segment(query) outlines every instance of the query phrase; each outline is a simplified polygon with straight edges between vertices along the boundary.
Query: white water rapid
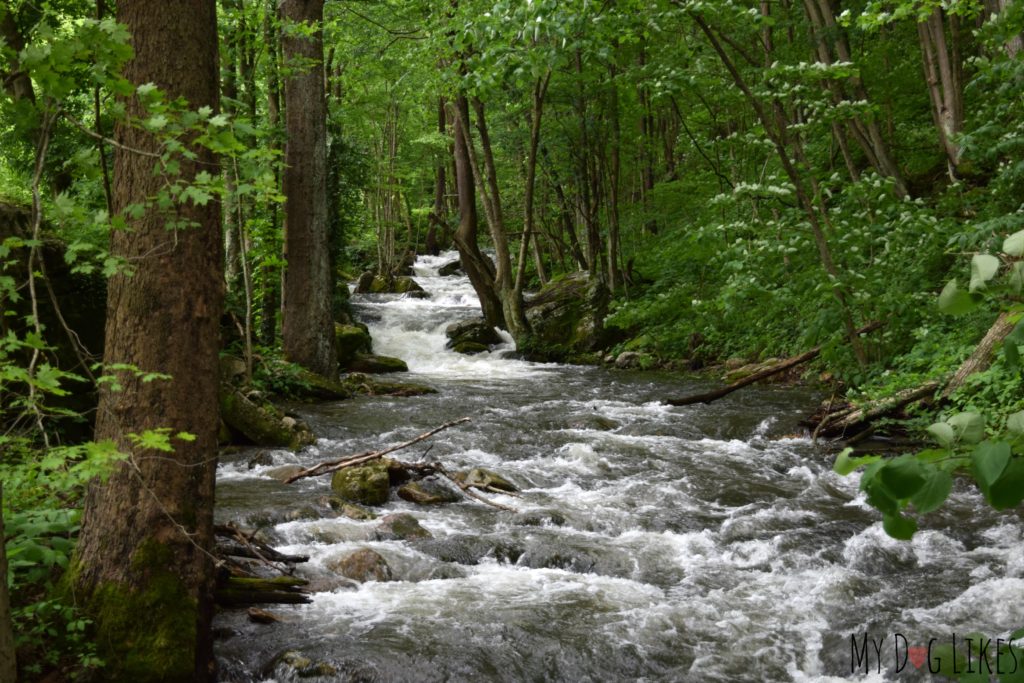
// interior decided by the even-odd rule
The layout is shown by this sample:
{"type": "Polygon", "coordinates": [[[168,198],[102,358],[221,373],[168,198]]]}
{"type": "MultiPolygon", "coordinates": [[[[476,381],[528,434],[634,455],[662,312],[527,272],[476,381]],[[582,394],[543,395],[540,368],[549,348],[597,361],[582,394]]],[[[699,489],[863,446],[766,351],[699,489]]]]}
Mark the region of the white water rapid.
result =
{"type": "Polygon", "coordinates": [[[415,275],[430,299],[383,295],[355,297],[356,313],[370,326],[376,353],[402,357],[411,369],[395,379],[428,384],[440,393],[412,398],[375,397],[296,408],[321,436],[316,446],[298,453],[249,450],[226,458],[219,470],[217,519],[256,528],[280,551],[311,556],[297,571],[312,581],[312,604],[267,607],[282,618],[272,625],[252,624],[240,611],[219,614],[217,652],[224,681],[295,681],[303,670],[314,681],[766,681],[927,680],[907,659],[905,650],[977,631],[996,639],[1024,625],[1024,527],[1019,514],[996,514],[959,486],[946,509],[933,515],[911,543],[889,539],[851,479],[830,472],[831,459],[801,437],[787,436],[817,397],[803,390],[754,386],[711,405],[671,409],[658,400],[698,389],[693,381],[673,375],[530,363],[509,357],[514,345],[474,357],[445,350],[444,326],[480,311],[466,278],[435,275],[451,254],[419,260],[415,275]],[[453,471],[482,465],[518,483],[522,496],[493,496],[519,513],[502,512],[470,500],[428,508],[393,497],[378,513],[409,512],[433,535],[433,541],[369,541],[377,523],[340,517],[317,502],[329,492],[329,478],[306,479],[286,487],[267,475],[282,464],[305,464],[397,443],[464,414],[473,421],[396,455],[442,462],[453,471]],[[352,585],[328,569],[339,557],[369,547],[388,560],[394,580],[352,585]],[[858,662],[850,641],[866,635],[883,643],[880,662],[869,645],[867,662],[858,662]],[[306,666],[281,664],[283,652],[301,653],[306,666]]]}

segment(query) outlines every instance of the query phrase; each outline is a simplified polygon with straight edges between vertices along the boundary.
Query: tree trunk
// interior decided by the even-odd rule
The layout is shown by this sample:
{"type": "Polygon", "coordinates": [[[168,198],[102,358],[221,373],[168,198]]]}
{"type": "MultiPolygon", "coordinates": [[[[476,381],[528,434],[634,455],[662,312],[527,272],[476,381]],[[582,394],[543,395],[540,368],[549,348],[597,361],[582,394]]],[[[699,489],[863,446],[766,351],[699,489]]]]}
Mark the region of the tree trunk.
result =
{"type": "Polygon", "coordinates": [[[1003,312],[997,318],[970,356],[961,364],[943,391],[942,396],[946,400],[958,389],[962,386],[967,378],[973,374],[983,371],[988,368],[996,345],[1003,341],[1013,330],[1017,324],[1009,312],[1003,312]]]}
{"type": "MultiPolygon", "coordinates": [[[[524,286],[526,260],[528,256],[528,249],[531,239],[535,239],[535,218],[534,203],[536,184],[536,172],[541,131],[541,121],[544,100],[552,73],[549,68],[544,76],[535,82],[530,120],[531,127],[526,165],[526,178],[524,192],[524,230],[516,273],[515,286],[516,295],[521,299],[524,286]]],[[[539,250],[535,249],[535,255],[539,278],[543,281],[545,276],[539,250]]]]}
{"type": "Polygon", "coordinates": [[[285,275],[282,336],[284,353],[287,358],[320,375],[331,377],[338,371],[334,340],[332,308],[333,275],[330,270],[327,195],[326,104],[323,71],[323,45],[322,40],[323,0],[283,0],[280,5],[281,17],[291,23],[313,28],[313,34],[303,35],[286,26],[282,39],[283,57],[291,70],[285,82],[285,122],[287,134],[283,187],[285,198],[285,275]]]}
{"type": "Polygon", "coordinates": [[[463,94],[454,99],[454,105],[457,111],[453,126],[455,170],[460,222],[453,239],[460,254],[461,263],[480,300],[484,317],[491,326],[506,328],[502,305],[496,293],[495,274],[491,261],[479,250],[477,234],[477,215],[474,173],[467,144],[468,135],[463,128],[469,116],[467,99],[463,94]]]}
{"type": "Polygon", "coordinates": [[[15,683],[17,679],[17,667],[10,604],[7,583],[7,564],[3,515],[3,482],[0,480],[0,681],[7,683],[15,683]]]}
{"type": "MultiPolygon", "coordinates": [[[[217,450],[219,320],[223,303],[222,246],[218,203],[184,204],[165,212],[150,207],[141,218],[128,220],[131,229],[112,232],[110,253],[135,265],[134,275],[115,274],[108,283],[105,365],[129,364],[143,372],[167,373],[172,379],[146,382],[136,373],[119,371],[120,392],[104,386],[97,411],[96,440],[112,439],[128,457],[104,483],[94,481],[87,494],[80,539],[69,575],[79,600],[94,618],[98,648],[107,665],[105,680],[209,681],[213,679],[211,621],[214,476],[217,450]],[[190,440],[173,439],[174,454],[141,448],[130,436],[161,427],[191,434],[190,440]],[[167,229],[171,220],[188,227],[167,229]]],[[[185,0],[163,4],[124,0],[117,5],[117,21],[126,25],[133,36],[134,58],[125,66],[125,77],[134,84],[154,83],[172,98],[183,97],[194,107],[218,108],[216,9],[214,0],[185,0]]],[[[153,172],[154,159],[128,150],[157,150],[157,141],[145,131],[120,122],[115,131],[115,209],[119,213],[156,195],[165,180],[153,172]]],[[[208,150],[194,148],[197,159],[178,158],[185,181],[217,164],[208,150]]],[[[127,101],[130,117],[145,116],[137,99],[127,101]]]]}
{"type": "Polygon", "coordinates": [[[956,16],[949,15],[950,36],[948,41],[946,35],[946,12],[937,5],[926,20],[917,24],[922,53],[924,73],[932,106],[932,113],[941,145],[946,155],[951,177],[955,177],[960,162],[961,148],[957,138],[962,130],[964,121],[962,64],[959,46],[959,22],[956,16]]]}
{"type": "MultiPolygon", "coordinates": [[[[425,241],[425,253],[435,256],[440,252],[442,244],[447,245],[446,222],[447,215],[445,202],[446,188],[446,164],[444,158],[438,160],[435,171],[435,186],[434,207],[429,219],[429,226],[425,241]]],[[[438,132],[443,136],[446,132],[446,122],[445,101],[443,97],[438,97],[438,132]]]]}
{"type": "MultiPolygon", "coordinates": [[[[276,25],[276,0],[268,0],[265,10],[264,39],[268,55],[267,82],[267,121],[273,132],[268,143],[275,149],[279,148],[279,141],[277,131],[280,115],[280,89],[278,71],[278,56],[279,40],[276,25]]],[[[261,299],[262,306],[260,338],[265,345],[273,345],[276,337],[277,325],[277,317],[280,307],[281,278],[275,267],[268,265],[261,265],[260,272],[262,294],[261,299]]],[[[271,199],[268,203],[267,210],[270,220],[270,231],[276,233],[278,226],[279,210],[277,201],[271,199]]],[[[275,187],[280,187],[280,172],[279,165],[274,163],[275,187]]]]}
{"type": "MultiPolygon", "coordinates": [[[[14,101],[25,99],[35,104],[35,94],[31,79],[28,74],[20,70],[16,64],[10,66],[10,69],[0,67],[0,80],[4,85],[4,89],[14,101]]],[[[3,0],[0,4],[0,36],[6,42],[6,46],[16,54],[20,53],[26,46],[25,38],[7,1],[3,0]]]]}

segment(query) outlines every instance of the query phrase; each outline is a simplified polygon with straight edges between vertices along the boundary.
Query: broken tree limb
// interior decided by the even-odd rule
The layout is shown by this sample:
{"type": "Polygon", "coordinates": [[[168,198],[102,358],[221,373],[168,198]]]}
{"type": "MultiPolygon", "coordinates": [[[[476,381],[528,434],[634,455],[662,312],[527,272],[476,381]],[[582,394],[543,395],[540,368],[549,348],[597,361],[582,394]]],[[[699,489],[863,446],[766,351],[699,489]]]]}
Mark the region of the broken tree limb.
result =
{"type": "Polygon", "coordinates": [[[948,399],[965,381],[972,374],[983,371],[989,367],[995,346],[1006,338],[1013,330],[1017,323],[1017,316],[1005,311],[1000,314],[971,354],[959,367],[942,392],[942,399],[948,399]]]}
{"type": "Polygon", "coordinates": [[[829,437],[842,436],[851,430],[858,430],[879,418],[888,415],[914,402],[933,395],[942,387],[942,383],[934,380],[912,388],[901,391],[889,397],[871,402],[853,410],[846,410],[830,415],[826,415],[816,431],[821,435],[829,437]]]}
{"type": "MultiPolygon", "coordinates": [[[[699,403],[710,403],[744,387],[785,371],[791,368],[814,359],[820,354],[822,347],[818,346],[805,352],[782,361],[768,368],[759,371],[719,389],[678,399],[670,399],[666,401],[670,406],[684,406],[699,403]]],[[[875,330],[882,326],[882,322],[874,321],[856,331],[856,335],[863,335],[875,330]]]]}
{"type": "Polygon", "coordinates": [[[444,430],[470,421],[470,417],[464,417],[444,424],[403,443],[376,451],[369,451],[330,461],[323,462],[301,471],[285,480],[284,483],[289,484],[303,478],[328,474],[347,467],[357,466],[380,458],[385,455],[405,448],[420,442],[444,430]]]}

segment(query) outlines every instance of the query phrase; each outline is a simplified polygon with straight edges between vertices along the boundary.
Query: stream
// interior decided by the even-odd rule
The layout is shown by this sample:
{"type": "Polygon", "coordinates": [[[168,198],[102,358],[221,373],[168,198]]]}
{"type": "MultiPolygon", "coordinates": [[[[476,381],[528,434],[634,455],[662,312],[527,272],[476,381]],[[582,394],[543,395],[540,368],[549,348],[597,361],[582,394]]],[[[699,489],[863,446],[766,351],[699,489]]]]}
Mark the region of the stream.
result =
{"type": "Polygon", "coordinates": [[[215,620],[222,681],[293,681],[296,671],[270,662],[289,649],[326,666],[313,681],[733,681],[926,680],[905,651],[978,631],[996,639],[1024,625],[1024,527],[1019,513],[996,514],[959,483],[946,507],[930,516],[912,542],[892,541],[857,489],[857,479],[831,473],[832,456],[816,449],[796,424],[821,398],[808,389],[752,386],[710,405],[673,408],[658,401],[711,386],[676,374],[524,362],[513,357],[513,346],[470,357],[444,350],[446,324],[480,314],[477,299],[465,277],[437,277],[437,268],[456,254],[418,260],[415,278],[432,297],[354,296],[356,314],[371,327],[375,353],[401,357],[410,367],[394,379],[427,384],[439,393],[413,398],[374,397],[294,407],[321,438],[299,454],[276,449],[250,469],[257,448],[224,457],[218,471],[218,520],[263,527],[265,537],[282,552],[311,556],[297,573],[312,580],[312,604],[266,607],[284,621],[268,625],[250,623],[244,611],[223,611],[215,620]],[[404,460],[441,461],[451,471],[479,466],[501,473],[522,488],[521,497],[487,494],[518,513],[505,512],[471,501],[423,508],[393,497],[378,513],[410,512],[435,536],[431,542],[367,541],[377,522],[316,515],[308,509],[329,490],[329,476],[284,485],[266,476],[276,466],[320,461],[398,443],[463,415],[473,420],[394,455],[404,460]],[[388,561],[395,580],[351,586],[332,578],[328,563],[359,548],[372,548],[388,561]],[[858,663],[850,641],[866,635],[882,643],[880,661],[871,645],[858,663]]]}

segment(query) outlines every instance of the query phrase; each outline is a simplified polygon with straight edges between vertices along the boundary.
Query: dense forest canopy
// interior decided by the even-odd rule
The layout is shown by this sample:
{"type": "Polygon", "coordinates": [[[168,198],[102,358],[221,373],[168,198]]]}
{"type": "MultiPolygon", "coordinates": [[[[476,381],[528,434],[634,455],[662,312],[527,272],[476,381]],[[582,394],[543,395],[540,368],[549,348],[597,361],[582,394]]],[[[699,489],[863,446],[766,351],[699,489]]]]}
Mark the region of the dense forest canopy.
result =
{"type": "MultiPolygon", "coordinates": [[[[211,675],[201,636],[210,616],[213,476],[217,437],[218,353],[238,355],[248,382],[279,389],[281,360],[333,380],[346,367],[334,324],[350,323],[347,284],[366,271],[376,291],[397,291],[409,256],[457,249],[489,324],[508,331],[530,359],[597,363],[627,355],[635,365],[693,371],[734,361],[761,362],[817,348],[812,372],[839,397],[865,402],[929,393],[903,429],[940,444],[917,460],[841,459],[840,470],[866,464],[871,499],[894,537],[914,534],[914,517],[942,504],[954,471],[969,472],[992,506],[1011,509],[1024,497],[1020,444],[1024,398],[1019,359],[1024,213],[1024,4],[1017,0],[508,0],[192,0],[174,3],[3,0],[0,4],[0,450],[16,641],[24,677],[110,665],[114,676],[159,666],[182,681],[211,675]],[[588,336],[544,331],[527,309],[533,293],[582,278],[586,272],[587,303],[602,310],[588,336]],[[109,645],[137,623],[110,612],[112,601],[143,612],[168,642],[125,645],[159,650],[136,659],[109,645]],[[155,453],[183,458],[196,473],[174,478],[155,453]]],[[[12,651],[5,628],[7,599],[0,599],[0,656],[12,651]]],[[[0,662],[0,679],[13,680],[13,658],[0,662]]]]}

